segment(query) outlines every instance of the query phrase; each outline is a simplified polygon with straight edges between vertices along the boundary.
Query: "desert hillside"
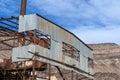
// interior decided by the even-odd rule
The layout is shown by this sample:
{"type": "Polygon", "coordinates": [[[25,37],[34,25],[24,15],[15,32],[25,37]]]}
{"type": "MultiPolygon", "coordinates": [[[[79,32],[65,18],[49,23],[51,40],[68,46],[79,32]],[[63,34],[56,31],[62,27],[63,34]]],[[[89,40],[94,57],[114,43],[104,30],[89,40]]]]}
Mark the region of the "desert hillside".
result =
{"type": "Polygon", "coordinates": [[[94,62],[95,76],[95,80],[120,80],[120,46],[114,43],[103,43],[101,44],[89,44],[89,46],[93,49],[94,57],[94,62]]]}

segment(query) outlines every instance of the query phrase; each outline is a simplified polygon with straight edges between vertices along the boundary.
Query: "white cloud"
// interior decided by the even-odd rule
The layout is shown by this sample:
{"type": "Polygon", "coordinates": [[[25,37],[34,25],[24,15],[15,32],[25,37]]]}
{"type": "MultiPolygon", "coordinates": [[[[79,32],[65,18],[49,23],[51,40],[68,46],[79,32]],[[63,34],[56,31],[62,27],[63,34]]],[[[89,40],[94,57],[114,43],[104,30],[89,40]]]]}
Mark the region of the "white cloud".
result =
{"type": "MultiPolygon", "coordinates": [[[[75,25],[73,27],[75,28],[70,30],[74,33],[84,41],[87,43],[94,43],[111,42],[115,42],[120,44],[119,40],[120,40],[119,34],[120,28],[120,9],[119,11],[120,5],[120,0],[86,0],[52,0],[45,0],[41,1],[37,0],[33,0],[32,2],[33,6],[37,7],[41,10],[45,11],[48,14],[55,16],[64,17],[64,19],[68,19],[68,23],[71,23],[76,21],[75,25]],[[73,20],[75,21],[72,21],[73,20]]],[[[60,20],[63,21],[65,20],[60,20]]],[[[67,24],[66,22],[65,24],[67,24]]]]}
{"type": "Polygon", "coordinates": [[[120,9],[119,11],[120,7],[120,0],[90,0],[90,2],[94,7],[99,14],[98,13],[99,19],[102,21],[100,22],[104,22],[104,23],[109,25],[114,24],[118,23],[117,24],[120,22],[120,9]]]}
{"type": "Polygon", "coordinates": [[[97,43],[112,42],[119,43],[120,45],[120,39],[119,35],[120,31],[120,25],[115,25],[117,26],[110,26],[103,28],[98,27],[97,29],[97,27],[93,27],[85,26],[78,27],[72,30],[70,30],[74,33],[81,39],[87,43],[97,43]]]}
{"type": "Polygon", "coordinates": [[[116,23],[118,24],[120,20],[120,9],[119,11],[120,5],[120,0],[74,0],[76,1],[72,0],[41,0],[43,1],[35,0],[30,0],[31,7],[32,6],[34,6],[40,10],[45,11],[43,12],[47,12],[45,14],[53,15],[54,16],[65,17],[67,20],[67,18],[72,19],[78,20],[79,19],[94,20],[98,21],[97,20],[104,24],[110,25],[112,24],[116,24],[116,23]]]}
{"type": "Polygon", "coordinates": [[[68,18],[80,18],[82,17],[89,18],[93,17],[96,13],[94,13],[94,8],[86,4],[84,1],[80,0],[75,0],[77,1],[71,0],[41,0],[43,1],[35,0],[31,0],[30,2],[32,7],[33,6],[34,6],[39,9],[45,11],[47,14],[51,15],[49,14],[56,16],[60,16],[68,18]]]}
{"type": "MultiPolygon", "coordinates": [[[[32,12],[33,9],[34,11],[35,9],[36,13],[41,13],[42,10],[43,14],[49,15],[50,17],[55,16],[61,19],[55,19],[59,25],[59,23],[60,23],[67,26],[63,26],[65,27],[69,27],[70,26],[72,33],[73,32],[77,35],[84,41],[88,43],[97,42],[101,42],[99,43],[106,42],[114,42],[119,43],[120,37],[117,35],[119,35],[120,27],[120,9],[119,11],[120,5],[120,0],[28,0],[28,7],[26,8],[32,12]],[[71,26],[69,25],[73,25],[71,26]]],[[[17,10],[17,14],[20,6],[17,5],[20,4],[20,0],[0,0],[0,13],[4,14],[2,15],[12,14],[10,15],[15,15],[17,10]]],[[[29,14],[29,11],[28,12],[29,14]]]]}

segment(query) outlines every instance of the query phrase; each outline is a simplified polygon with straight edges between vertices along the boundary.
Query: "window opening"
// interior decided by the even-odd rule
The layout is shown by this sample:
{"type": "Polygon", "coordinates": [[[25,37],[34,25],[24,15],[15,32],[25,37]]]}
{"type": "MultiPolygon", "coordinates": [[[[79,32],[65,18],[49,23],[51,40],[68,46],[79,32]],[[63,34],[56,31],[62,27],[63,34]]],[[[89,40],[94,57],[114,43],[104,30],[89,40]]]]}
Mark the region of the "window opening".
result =
{"type": "Polygon", "coordinates": [[[19,33],[18,38],[19,36],[18,40],[20,44],[21,45],[25,45],[34,44],[42,46],[42,47],[50,49],[51,45],[51,39],[49,35],[47,34],[45,34],[41,32],[38,30],[28,30],[30,31],[26,31],[22,33],[19,33]]]}
{"type": "Polygon", "coordinates": [[[80,53],[79,55],[80,51],[76,49],[76,48],[71,45],[64,42],[61,44],[63,45],[62,50],[63,48],[62,52],[63,50],[63,55],[68,56],[78,61],[80,61],[80,53]]]}

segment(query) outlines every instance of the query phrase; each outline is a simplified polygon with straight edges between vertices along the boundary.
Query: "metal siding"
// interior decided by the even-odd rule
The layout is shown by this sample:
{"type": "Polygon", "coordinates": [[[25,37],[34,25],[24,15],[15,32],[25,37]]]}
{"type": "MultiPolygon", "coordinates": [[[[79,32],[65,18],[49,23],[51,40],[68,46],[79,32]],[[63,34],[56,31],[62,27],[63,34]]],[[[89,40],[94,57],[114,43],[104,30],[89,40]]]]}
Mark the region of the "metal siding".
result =
{"type": "Polygon", "coordinates": [[[51,47],[50,54],[50,58],[52,58],[56,60],[61,60],[62,52],[62,47],[61,49],[62,45],[58,42],[54,42],[56,41],[51,40],[51,46],[54,46],[52,47],[51,47]]]}
{"type": "Polygon", "coordinates": [[[19,32],[24,32],[22,31],[30,30],[37,29],[37,21],[36,17],[37,17],[34,13],[33,15],[29,15],[21,16],[19,18],[19,32]]]}
{"type": "Polygon", "coordinates": [[[12,61],[15,62],[20,61],[24,61],[24,59],[19,59],[16,57],[25,58],[31,58],[32,56],[32,54],[29,54],[28,51],[30,51],[34,52],[35,50],[34,46],[29,46],[31,47],[25,46],[23,47],[21,47],[13,48],[12,57],[12,61]]]}
{"type": "Polygon", "coordinates": [[[81,54],[87,57],[89,57],[93,59],[93,55],[90,49],[87,47],[74,36],[72,35],[68,32],[63,29],[62,29],[59,27],[53,24],[38,16],[34,14],[35,15],[29,15],[23,16],[25,17],[20,16],[19,27],[20,28],[19,31],[20,32],[27,30],[39,29],[40,31],[50,35],[52,37],[50,38],[59,42],[65,42],[72,45],[78,49],[79,51],[80,49],[81,54]]]}
{"type": "Polygon", "coordinates": [[[72,45],[74,46],[80,51],[80,55],[81,54],[92,59],[93,59],[93,55],[91,50],[89,49],[81,42],[76,38],[73,36],[71,37],[73,37],[72,40],[73,38],[72,42],[73,40],[72,45]]]}
{"type": "MultiPolygon", "coordinates": [[[[22,61],[24,60],[22,59],[17,59],[17,57],[26,58],[32,58],[33,54],[28,53],[28,51],[30,51],[34,53],[34,52],[38,52],[40,56],[41,55],[52,59],[54,59],[61,62],[68,64],[72,66],[75,65],[75,67],[79,68],[81,70],[88,72],[87,58],[85,58],[85,57],[81,55],[80,60],[80,62],[77,61],[69,57],[62,55],[64,53],[61,53],[61,48],[60,50],[61,46],[60,48],[58,47],[57,47],[55,51],[55,48],[52,50],[52,47],[50,50],[39,46],[37,45],[28,45],[30,46],[25,46],[21,47],[13,48],[13,52],[12,56],[13,54],[12,58],[13,62],[22,61]],[[53,52],[54,50],[55,52],[54,54],[53,52]]],[[[70,70],[77,71],[73,68],[71,68],[66,66],[59,63],[55,63],[57,62],[47,60],[40,57],[38,57],[37,60],[47,63],[49,63],[53,65],[57,66],[70,70]]],[[[55,45],[60,46],[62,45],[59,43],[57,43],[53,41],[54,46],[55,45]]],[[[90,77],[90,76],[84,73],[78,72],[80,74],[85,75],[89,77],[90,77]]]]}
{"type": "Polygon", "coordinates": [[[82,69],[84,71],[88,72],[88,60],[85,56],[81,55],[80,56],[80,69],[82,69]]]}
{"type": "MultiPolygon", "coordinates": [[[[55,60],[58,61],[68,64],[72,66],[74,65],[78,67],[79,66],[79,62],[69,57],[62,55],[62,53],[57,54],[57,50],[55,51],[56,53],[55,54],[50,52],[51,51],[47,49],[39,46],[37,45],[31,45],[27,46],[19,47],[13,49],[13,53],[12,56],[13,54],[12,58],[13,62],[21,61],[25,61],[22,59],[17,59],[17,57],[26,58],[32,58],[33,54],[27,52],[30,51],[34,53],[36,52],[40,54],[38,55],[41,55],[55,60]]],[[[56,65],[60,64],[52,61],[50,61],[42,58],[38,58],[38,60],[49,63],[50,62],[51,62],[55,65],[58,64],[56,65]]]]}
{"type": "MultiPolygon", "coordinates": [[[[65,30],[44,19],[40,17],[35,14],[33,15],[25,15],[24,17],[20,16],[19,25],[20,23],[19,28],[19,32],[23,32],[24,31],[37,29],[46,34],[49,34],[51,38],[51,46],[50,50],[36,45],[32,45],[26,46],[15,48],[13,50],[13,61],[20,61],[15,57],[30,57],[31,59],[32,55],[33,54],[27,53],[28,50],[34,52],[32,51],[37,52],[39,52],[39,54],[55,60],[63,62],[68,64],[71,65],[75,64],[75,68],[76,67],[84,71],[88,72],[88,57],[92,59],[93,59],[93,55],[91,50],[84,44],[73,35],[68,32],[65,30]],[[73,46],[79,50],[80,52],[80,62],[77,61],[69,57],[63,55],[62,48],[62,42],[68,43],[69,44],[73,46]]],[[[38,58],[39,61],[47,62],[48,63],[52,63],[50,64],[55,65],[63,67],[67,69],[71,69],[67,67],[58,63],[51,61],[41,58],[38,58]]]]}
{"type": "Polygon", "coordinates": [[[80,64],[79,68],[83,70],[84,70],[84,58],[81,54],[80,57],[80,64]]]}
{"type": "MultiPolygon", "coordinates": [[[[13,49],[13,53],[12,56],[13,54],[12,58],[13,62],[21,61],[25,61],[22,59],[17,59],[17,57],[24,58],[32,58],[33,54],[27,52],[30,51],[34,53],[37,53],[35,52],[40,53],[38,54],[52,59],[53,59],[57,61],[60,61],[67,64],[72,65],[73,65],[73,61],[74,61],[72,58],[65,56],[62,55],[62,53],[57,54],[57,50],[56,52],[55,50],[56,54],[51,52],[49,52],[51,51],[47,49],[36,45],[31,45],[27,46],[19,47],[13,49]],[[63,59],[64,56],[64,61],[63,59]]],[[[50,61],[53,65],[57,65],[55,64],[59,65],[61,64],[51,61],[41,58],[38,58],[39,61],[45,62],[49,63],[50,61]]]]}

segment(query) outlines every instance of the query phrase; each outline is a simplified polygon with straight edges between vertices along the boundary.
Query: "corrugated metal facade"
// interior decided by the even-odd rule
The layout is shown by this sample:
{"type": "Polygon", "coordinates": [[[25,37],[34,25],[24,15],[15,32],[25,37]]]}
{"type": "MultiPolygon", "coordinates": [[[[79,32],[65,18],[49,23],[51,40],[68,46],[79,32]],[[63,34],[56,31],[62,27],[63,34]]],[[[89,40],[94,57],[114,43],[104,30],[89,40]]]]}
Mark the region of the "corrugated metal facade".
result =
{"type": "Polygon", "coordinates": [[[13,62],[20,61],[22,60],[16,58],[18,57],[29,58],[33,57],[31,56],[33,55],[27,52],[30,51],[34,53],[37,52],[41,55],[47,57],[51,59],[53,59],[62,63],[65,63],[63,64],[62,64],[52,61],[46,60],[48,59],[38,58],[38,60],[46,63],[50,63],[50,64],[62,67],[67,69],[72,70],[78,73],[91,78],[91,79],[94,78],[90,75],[93,75],[93,70],[89,70],[88,67],[88,57],[92,59],[93,59],[93,55],[91,49],[87,46],[79,39],[73,34],[70,32],[58,26],[43,18],[35,14],[31,15],[20,16],[19,23],[19,32],[23,32],[25,31],[32,30],[36,29],[41,31],[40,32],[50,35],[51,39],[51,47],[50,49],[44,48],[40,46],[36,45],[31,45],[19,47],[13,49],[13,54],[12,58],[13,62]],[[63,55],[62,46],[62,42],[64,42],[73,46],[80,51],[80,62],[70,57],[63,55]],[[65,64],[70,65],[70,66],[74,66],[76,68],[72,68],[64,65],[65,64]],[[79,72],[82,71],[84,72],[79,72]],[[90,74],[85,74],[88,73],[90,74]]]}
{"type": "Polygon", "coordinates": [[[19,27],[19,32],[23,32],[24,31],[37,29],[46,34],[49,34],[51,36],[51,40],[55,41],[56,42],[61,44],[63,42],[67,43],[73,46],[79,50],[81,54],[87,57],[91,57],[89,58],[93,59],[93,55],[90,49],[91,48],[89,48],[85,45],[77,38],[75,38],[77,37],[71,34],[71,33],[60,27],[59,27],[56,25],[50,22],[35,14],[31,15],[27,15],[23,17],[24,16],[20,16],[19,27]]]}

